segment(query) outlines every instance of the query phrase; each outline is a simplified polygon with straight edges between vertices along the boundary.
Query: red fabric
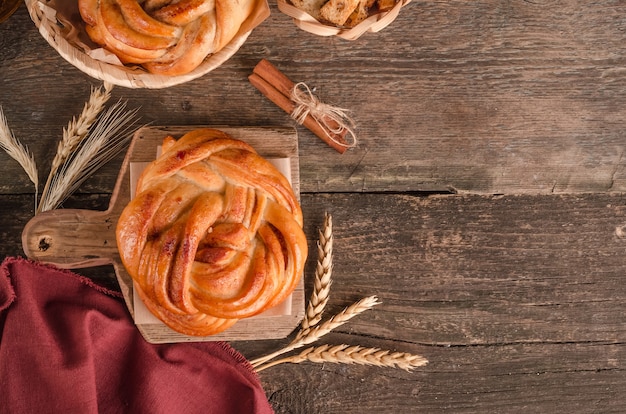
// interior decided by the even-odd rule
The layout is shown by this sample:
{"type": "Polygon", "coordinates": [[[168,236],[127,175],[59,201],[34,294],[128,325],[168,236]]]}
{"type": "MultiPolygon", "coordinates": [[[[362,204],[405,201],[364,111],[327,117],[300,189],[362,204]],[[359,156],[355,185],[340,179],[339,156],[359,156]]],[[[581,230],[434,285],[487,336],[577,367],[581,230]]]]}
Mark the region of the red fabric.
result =
{"type": "Polygon", "coordinates": [[[273,412],[256,374],[243,356],[224,342],[183,343],[154,345],[146,342],[136,328],[119,294],[97,286],[88,279],[68,271],[18,258],[6,258],[0,269],[0,413],[151,413],[221,413],[269,414],[273,412]]]}

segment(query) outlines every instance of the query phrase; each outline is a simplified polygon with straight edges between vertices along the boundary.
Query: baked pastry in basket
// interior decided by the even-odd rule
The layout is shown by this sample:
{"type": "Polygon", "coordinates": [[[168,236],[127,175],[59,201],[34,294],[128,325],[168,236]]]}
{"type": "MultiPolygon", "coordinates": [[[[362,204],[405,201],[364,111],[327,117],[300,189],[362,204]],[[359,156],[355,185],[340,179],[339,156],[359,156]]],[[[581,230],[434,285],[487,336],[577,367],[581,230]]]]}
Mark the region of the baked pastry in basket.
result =
{"type": "Polygon", "coordinates": [[[256,315],[282,302],[295,288],[302,274],[307,254],[307,242],[302,227],[302,211],[287,179],[249,145],[215,129],[199,129],[188,133],[178,140],[168,136],[164,141],[161,155],[144,170],[137,183],[136,195],[121,213],[116,230],[118,248],[123,264],[134,281],[135,288],[148,309],[171,328],[186,335],[201,336],[216,334],[230,327],[238,320],[256,315]]]}
{"type": "Polygon", "coordinates": [[[344,27],[351,28],[361,23],[369,17],[378,13],[387,12],[391,10],[400,0],[289,0],[295,7],[309,14],[318,21],[339,27],[344,27]]]}
{"type": "Polygon", "coordinates": [[[254,10],[255,0],[78,0],[80,14],[86,25],[86,32],[93,41],[116,55],[124,63],[139,64],[150,73],[172,76],[182,75],[190,72],[200,65],[206,57],[219,51],[235,37],[243,23],[254,10]]]}

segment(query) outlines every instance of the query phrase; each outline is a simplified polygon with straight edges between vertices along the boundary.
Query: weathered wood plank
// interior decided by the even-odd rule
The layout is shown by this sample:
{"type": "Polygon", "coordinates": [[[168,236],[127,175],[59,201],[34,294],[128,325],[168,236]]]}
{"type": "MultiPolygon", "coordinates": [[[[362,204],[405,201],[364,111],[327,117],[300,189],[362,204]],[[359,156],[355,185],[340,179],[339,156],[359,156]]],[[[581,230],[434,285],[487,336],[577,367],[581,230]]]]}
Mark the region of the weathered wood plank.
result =
{"type": "Polygon", "coordinates": [[[338,283],[333,288],[336,296],[347,298],[378,293],[385,304],[374,319],[359,327],[363,334],[442,345],[535,342],[623,341],[626,337],[625,313],[621,311],[626,301],[626,290],[623,285],[626,209],[624,195],[606,196],[514,196],[502,197],[448,196],[418,197],[407,195],[335,195],[306,197],[305,212],[310,227],[327,209],[334,216],[336,259],[334,271],[338,283]],[[396,312],[404,315],[399,320],[396,312]]]}
{"type": "Polygon", "coordinates": [[[362,296],[377,294],[384,303],[338,329],[345,335],[330,336],[329,342],[379,347],[425,355],[432,363],[412,374],[376,368],[347,367],[330,364],[276,367],[261,374],[269,395],[280,413],[419,412],[622,412],[626,403],[619,391],[625,386],[624,365],[626,330],[623,264],[624,241],[622,229],[626,221],[625,196],[516,196],[502,197],[440,196],[424,198],[400,195],[334,195],[305,197],[305,210],[310,234],[325,210],[333,214],[335,226],[335,268],[329,315],[362,296]]]}
{"type": "MultiPolygon", "coordinates": [[[[624,226],[626,222],[626,195],[478,197],[474,196],[415,197],[396,195],[303,195],[303,206],[307,223],[306,231],[313,248],[317,229],[326,210],[333,214],[335,225],[335,311],[364,295],[378,294],[385,304],[377,310],[377,316],[362,325],[358,322],[352,323],[366,335],[441,345],[592,341],[620,342],[626,338],[623,309],[626,295],[623,279],[624,226]],[[399,313],[405,315],[399,320],[395,319],[399,313]]],[[[29,218],[30,196],[2,197],[2,210],[15,212],[1,216],[2,256],[21,254],[20,231],[29,218]]],[[[82,205],[105,206],[106,197],[80,199],[82,205]]],[[[307,275],[312,275],[315,257],[311,256],[307,275]]]]}
{"type": "MultiPolygon", "coordinates": [[[[353,110],[361,145],[341,157],[300,127],[301,190],[308,235],[312,247],[325,210],[335,217],[335,278],[328,315],[364,295],[377,294],[384,302],[328,336],[329,341],[382,347],[423,354],[432,362],[414,373],[369,367],[307,364],[279,366],[263,372],[261,379],[278,413],[457,412],[626,412],[624,363],[626,329],[623,261],[626,226],[625,116],[626,90],[626,25],[621,1],[588,2],[568,0],[541,3],[488,0],[458,1],[410,3],[391,27],[353,42],[317,37],[301,31],[271,3],[273,15],[256,30],[238,54],[221,68],[201,79],[162,91],[114,89],[114,99],[127,99],[131,107],[140,106],[144,121],[159,125],[214,124],[238,126],[293,125],[291,120],[247,83],[247,76],[262,57],[272,61],[294,80],[305,80],[327,101],[353,110]],[[504,197],[465,195],[438,197],[359,193],[384,192],[455,191],[461,193],[508,194],[504,197]]],[[[80,111],[94,81],[60,58],[40,36],[23,8],[0,27],[0,104],[17,136],[32,148],[44,178],[64,126],[80,111]]],[[[0,152],[0,252],[3,256],[21,254],[20,232],[33,213],[32,186],[16,164],[0,152]]],[[[122,157],[82,186],[83,195],[68,202],[67,207],[106,209],[122,157]]],[[[282,341],[236,342],[233,344],[251,359],[278,347],[282,341]]],[[[90,270],[91,277],[115,285],[110,268],[90,270]]],[[[310,292],[313,262],[309,260],[307,286],[310,292]]]]}
{"type": "MultiPolygon", "coordinates": [[[[245,45],[228,63],[201,79],[162,91],[115,88],[114,97],[128,99],[130,107],[140,106],[144,121],[160,125],[193,124],[226,124],[234,126],[293,125],[293,121],[250,86],[246,78],[260,58],[268,58],[293,79],[308,82],[325,101],[353,110],[361,146],[340,156],[306,130],[299,128],[303,191],[455,191],[461,193],[566,193],[626,191],[624,126],[626,117],[626,33],[621,2],[605,1],[508,2],[487,0],[481,1],[411,2],[392,25],[378,34],[369,34],[354,42],[318,37],[300,30],[272,4],[272,16],[256,30],[245,45]]],[[[63,127],[81,108],[94,81],[60,58],[41,37],[23,8],[0,28],[0,101],[17,135],[32,148],[44,175],[63,127]]],[[[32,190],[27,179],[3,154],[0,166],[0,193],[21,193],[32,190]]],[[[109,192],[118,168],[112,165],[87,184],[85,192],[109,192]]]]}
{"type": "MultiPolygon", "coordinates": [[[[261,373],[261,379],[277,414],[359,413],[504,413],[548,412],[605,413],[617,413],[625,411],[622,391],[626,385],[623,367],[618,361],[626,356],[624,346],[612,344],[526,344],[479,347],[430,348],[425,351],[432,360],[427,367],[410,373],[392,369],[305,363],[297,365],[280,365],[261,373]]],[[[341,335],[331,337],[333,343],[354,340],[341,335]]],[[[380,345],[381,340],[357,339],[359,343],[380,345]]],[[[383,345],[407,350],[406,344],[383,343],[383,345]]],[[[419,352],[424,348],[418,348],[412,352],[419,352]]]]}
{"type": "MultiPolygon", "coordinates": [[[[425,355],[431,364],[412,373],[396,370],[355,366],[302,364],[277,366],[260,373],[263,384],[278,413],[452,412],[622,412],[626,407],[622,394],[626,381],[623,362],[626,356],[626,290],[623,273],[626,215],[626,195],[478,196],[431,196],[347,194],[318,195],[304,194],[302,199],[307,235],[313,248],[325,210],[333,214],[335,244],[334,279],[327,317],[360,298],[375,293],[383,303],[359,316],[328,336],[327,342],[378,347],[425,355]]],[[[19,254],[19,232],[29,217],[30,196],[2,196],[2,210],[16,213],[0,216],[3,255],[19,254]]],[[[255,358],[279,347],[285,341],[233,342],[248,358],[255,358]]],[[[72,207],[103,208],[109,203],[105,196],[74,199],[72,207]]],[[[307,292],[311,291],[314,257],[307,263],[307,292]]]]}

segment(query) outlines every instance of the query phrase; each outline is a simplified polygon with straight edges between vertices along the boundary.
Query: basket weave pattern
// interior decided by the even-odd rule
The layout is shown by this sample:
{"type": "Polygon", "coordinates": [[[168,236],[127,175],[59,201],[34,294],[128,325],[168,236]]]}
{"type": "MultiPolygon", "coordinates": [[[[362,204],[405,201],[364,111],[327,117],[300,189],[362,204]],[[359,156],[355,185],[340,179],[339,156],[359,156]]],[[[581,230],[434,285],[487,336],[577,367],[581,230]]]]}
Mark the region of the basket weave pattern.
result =
{"type": "Polygon", "coordinates": [[[346,40],[356,40],[365,33],[370,32],[377,32],[383,29],[392,23],[398,15],[402,7],[406,6],[412,0],[400,0],[391,10],[371,16],[351,29],[328,25],[320,22],[307,13],[295,7],[286,0],[277,0],[278,7],[281,12],[293,18],[295,24],[302,30],[321,36],[337,36],[346,40]]]}

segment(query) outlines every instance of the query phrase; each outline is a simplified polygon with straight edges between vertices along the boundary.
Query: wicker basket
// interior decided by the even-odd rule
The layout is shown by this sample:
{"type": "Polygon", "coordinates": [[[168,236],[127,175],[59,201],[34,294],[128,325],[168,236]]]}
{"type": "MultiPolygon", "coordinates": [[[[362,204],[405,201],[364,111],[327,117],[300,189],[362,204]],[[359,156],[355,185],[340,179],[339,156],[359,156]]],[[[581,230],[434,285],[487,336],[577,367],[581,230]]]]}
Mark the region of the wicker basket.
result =
{"type": "Polygon", "coordinates": [[[202,76],[218,67],[236,53],[246,40],[253,29],[270,15],[269,6],[265,0],[259,0],[251,17],[245,22],[240,31],[234,39],[220,51],[206,58],[202,64],[191,72],[180,76],[174,76],[154,75],[139,67],[124,66],[112,59],[112,55],[94,45],[89,39],[84,30],[84,25],[80,19],[76,0],[24,0],[31,18],[44,38],[63,58],[83,72],[94,78],[127,88],[143,88],[156,89],[169,87],[184,83],[202,76]]]}
{"type": "Polygon", "coordinates": [[[367,32],[377,32],[386,27],[394,21],[402,8],[412,0],[400,0],[391,10],[371,16],[359,24],[352,28],[342,28],[321,23],[317,20],[307,13],[295,7],[286,0],[277,0],[277,4],[280,11],[293,18],[295,24],[302,30],[321,36],[336,36],[348,40],[356,40],[362,35],[367,32]]]}

